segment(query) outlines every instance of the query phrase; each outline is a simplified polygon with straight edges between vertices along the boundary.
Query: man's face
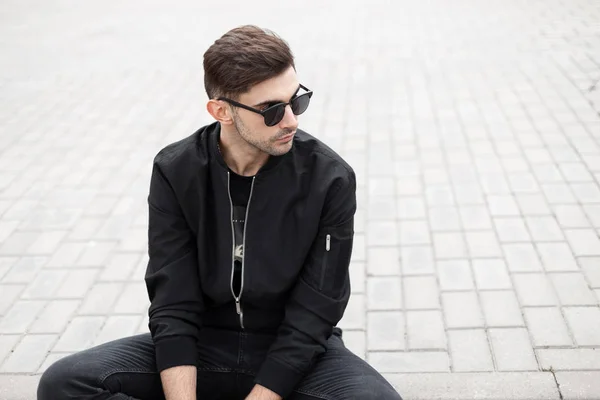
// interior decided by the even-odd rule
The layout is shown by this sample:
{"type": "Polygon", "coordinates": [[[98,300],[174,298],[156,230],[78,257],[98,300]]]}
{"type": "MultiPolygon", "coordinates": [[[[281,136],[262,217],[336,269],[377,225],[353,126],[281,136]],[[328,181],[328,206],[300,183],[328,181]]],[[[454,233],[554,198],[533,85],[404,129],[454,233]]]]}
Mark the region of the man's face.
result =
{"type": "MultiPolygon", "coordinates": [[[[274,156],[286,154],[292,147],[294,135],[298,125],[298,120],[288,104],[285,110],[285,115],[279,123],[270,127],[265,125],[264,118],[259,114],[237,107],[233,107],[233,118],[235,127],[242,138],[248,143],[261,151],[274,156]]],[[[262,110],[273,104],[282,102],[287,103],[298,90],[299,83],[294,69],[291,67],[278,76],[257,84],[249,91],[241,95],[237,101],[256,109],[262,110]]]]}

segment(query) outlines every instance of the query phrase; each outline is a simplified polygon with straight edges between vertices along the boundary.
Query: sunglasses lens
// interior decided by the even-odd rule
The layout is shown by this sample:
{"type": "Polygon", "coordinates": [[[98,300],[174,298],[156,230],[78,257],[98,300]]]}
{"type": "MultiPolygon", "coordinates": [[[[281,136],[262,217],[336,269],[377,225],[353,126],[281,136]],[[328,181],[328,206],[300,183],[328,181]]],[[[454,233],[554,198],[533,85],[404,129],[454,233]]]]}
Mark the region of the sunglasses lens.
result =
{"type": "Polygon", "coordinates": [[[285,106],[283,105],[278,105],[267,110],[264,115],[265,124],[268,126],[273,126],[279,123],[282,119],[285,113],[285,106]]]}
{"type": "Polygon", "coordinates": [[[310,97],[308,93],[299,96],[292,100],[291,104],[292,110],[295,115],[299,115],[305,112],[309,105],[310,101],[310,97]]]}

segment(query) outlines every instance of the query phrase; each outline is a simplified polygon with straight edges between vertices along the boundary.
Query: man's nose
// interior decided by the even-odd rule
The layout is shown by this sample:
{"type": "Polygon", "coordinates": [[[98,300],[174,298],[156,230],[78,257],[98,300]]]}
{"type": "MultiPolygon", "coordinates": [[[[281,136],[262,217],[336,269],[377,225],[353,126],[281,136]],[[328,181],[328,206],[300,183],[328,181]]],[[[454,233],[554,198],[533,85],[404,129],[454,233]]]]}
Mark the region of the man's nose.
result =
{"type": "Polygon", "coordinates": [[[297,117],[293,112],[290,105],[286,105],[285,110],[284,116],[282,119],[279,124],[279,127],[283,129],[290,129],[294,130],[298,127],[298,122],[297,117]]]}

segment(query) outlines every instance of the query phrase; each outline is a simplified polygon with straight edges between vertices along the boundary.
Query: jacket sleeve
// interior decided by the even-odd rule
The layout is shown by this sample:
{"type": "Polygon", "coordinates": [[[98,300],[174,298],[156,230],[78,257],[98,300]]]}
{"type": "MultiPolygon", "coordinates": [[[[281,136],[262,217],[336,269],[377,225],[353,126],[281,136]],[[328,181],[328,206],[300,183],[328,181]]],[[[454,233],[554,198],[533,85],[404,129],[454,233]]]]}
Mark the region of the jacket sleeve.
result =
{"type": "Polygon", "coordinates": [[[314,364],[318,356],[326,351],[326,344],[336,324],[341,320],[350,296],[349,266],[351,257],[354,231],[354,216],[356,209],[356,185],[353,171],[346,178],[332,188],[324,207],[317,236],[314,241],[296,284],[293,288],[286,305],[285,316],[277,335],[257,375],[255,382],[270,389],[284,398],[289,395],[314,364]]]}
{"type": "Polygon", "coordinates": [[[150,301],[149,314],[149,327],[155,346],[157,367],[159,372],[170,367],[185,365],[197,365],[197,355],[196,344],[201,321],[200,316],[204,307],[200,289],[195,238],[184,217],[174,191],[157,162],[155,161],[152,172],[148,199],[149,213],[148,244],[149,260],[145,276],[145,280],[150,301]]]}

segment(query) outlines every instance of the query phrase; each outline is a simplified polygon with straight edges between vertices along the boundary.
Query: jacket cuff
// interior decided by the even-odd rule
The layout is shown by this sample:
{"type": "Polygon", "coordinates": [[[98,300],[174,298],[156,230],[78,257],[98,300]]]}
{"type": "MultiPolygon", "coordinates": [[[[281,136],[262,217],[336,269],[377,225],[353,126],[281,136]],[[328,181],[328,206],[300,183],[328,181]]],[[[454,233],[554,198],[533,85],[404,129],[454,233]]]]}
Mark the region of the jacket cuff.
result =
{"type": "Polygon", "coordinates": [[[194,338],[187,336],[176,336],[162,339],[156,342],[155,343],[156,364],[159,373],[166,369],[177,366],[190,365],[197,366],[197,345],[194,338]]]}
{"type": "Polygon", "coordinates": [[[259,384],[276,393],[283,398],[287,398],[294,389],[303,376],[303,374],[282,363],[278,362],[271,358],[267,358],[263,363],[255,379],[255,383],[259,384]]]}

